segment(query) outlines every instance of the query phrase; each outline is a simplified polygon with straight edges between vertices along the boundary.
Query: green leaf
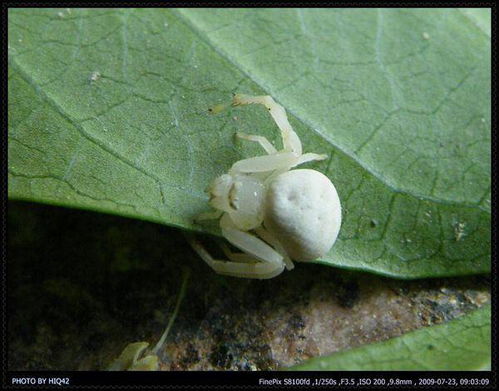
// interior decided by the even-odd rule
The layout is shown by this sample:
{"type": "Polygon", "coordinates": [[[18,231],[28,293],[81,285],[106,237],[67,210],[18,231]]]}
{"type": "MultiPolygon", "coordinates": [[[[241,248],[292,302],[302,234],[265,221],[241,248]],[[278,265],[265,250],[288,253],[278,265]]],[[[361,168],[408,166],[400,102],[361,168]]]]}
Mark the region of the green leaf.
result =
{"type": "Polygon", "coordinates": [[[439,370],[490,370],[491,362],[491,332],[490,321],[491,317],[490,304],[480,309],[444,324],[425,328],[382,342],[368,345],[334,354],[330,356],[313,358],[302,364],[289,368],[291,370],[439,370]]]}
{"type": "Polygon", "coordinates": [[[203,232],[218,233],[218,227],[193,225],[192,217],[208,208],[204,187],[239,159],[263,153],[257,146],[233,140],[235,130],[263,135],[279,144],[275,125],[262,107],[244,107],[209,116],[208,107],[229,102],[231,93],[270,94],[287,109],[290,121],[302,139],[306,152],[328,153],[330,160],[306,165],[327,174],[338,190],[343,208],[343,223],[338,242],[321,263],[405,278],[445,276],[489,272],[490,259],[490,10],[475,11],[442,9],[218,9],[92,9],[10,9],[9,14],[9,197],[124,215],[203,232]]]}

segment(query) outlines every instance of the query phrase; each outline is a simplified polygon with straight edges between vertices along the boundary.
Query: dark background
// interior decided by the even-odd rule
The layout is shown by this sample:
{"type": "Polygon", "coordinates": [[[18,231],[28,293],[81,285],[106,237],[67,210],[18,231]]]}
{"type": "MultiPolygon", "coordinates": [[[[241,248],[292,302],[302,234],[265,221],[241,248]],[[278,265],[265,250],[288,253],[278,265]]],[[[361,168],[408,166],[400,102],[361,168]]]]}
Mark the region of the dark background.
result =
{"type": "MultiPolygon", "coordinates": [[[[10,201],[8,208],[8,370],[48,369],[57,370],[78,370],[105,369],[121,352],[129,342],[146,341],[153,345],[158,341],[172,313],[181,284],[184,269],[190,271],[186,294],[177,317],[159,357],[162,370],[267,370],[292,365],[306,359],[397,336],[414,329],[448,321],[490,301],[490,281],[488,276],[402,281],[320,265],[297,263],[295,269],[270,280],[248,280],[217,275],[190,249],[180,230],[146,222],[90,212],[37,204],[10,201]]],[[[213,238],[205,237],[203,242],[213,242],[213,238]]]]}

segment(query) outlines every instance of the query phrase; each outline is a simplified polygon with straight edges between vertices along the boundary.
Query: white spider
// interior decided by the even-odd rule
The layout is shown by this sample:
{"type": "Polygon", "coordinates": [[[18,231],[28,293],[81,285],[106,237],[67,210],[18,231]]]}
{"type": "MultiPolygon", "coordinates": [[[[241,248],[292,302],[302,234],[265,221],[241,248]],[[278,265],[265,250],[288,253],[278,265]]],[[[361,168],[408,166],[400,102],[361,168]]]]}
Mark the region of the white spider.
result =
{"type": "Polygon", "coordinates": [[[292,261],[309,261],[325,255],[335,242],[341,225],[341,206],[335,187],[327,177],[318,171],[307,169],[290,170],[303,163],[316,160],[323,160],[328,156],[311,153],[302,153],[301,141],[289,123],[284,108],[278,104],[269,96],[251,96],[236,94],[233,99],[233,106],[257,103],[264,105],[269,111],[280,130],[284,147],[279,152],[265,137],[236,133],[237,137],[258,143],[268,154],[235,162],[228,173],[216,178],[207,189],[210,195],[209,203],[216,211],[201,214],[196,220],[220,219],[220,226],[224,237],[233,245],[244,252],[235,254],[226,246],[221,246],[230,261],[215,260],[197,240],[190,238],[190,244],[206,263],[219,273],[232,276],[263,279],[273,277],[281,273],[285,267],[290,271],[294,266],[292,261]]]}

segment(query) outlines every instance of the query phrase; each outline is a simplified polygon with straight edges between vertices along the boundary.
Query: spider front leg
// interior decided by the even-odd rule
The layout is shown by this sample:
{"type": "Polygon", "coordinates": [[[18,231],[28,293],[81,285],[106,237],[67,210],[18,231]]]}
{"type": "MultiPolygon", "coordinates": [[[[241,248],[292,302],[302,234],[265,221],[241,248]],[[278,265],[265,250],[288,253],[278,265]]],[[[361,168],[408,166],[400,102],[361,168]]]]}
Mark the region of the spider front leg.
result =
{"type": "Polygon", "coordinates": [[[231,174],[235,174],[242,173],[246,174],[279,170],[283,170],[283,172],[301,164],[311,161],[318,161],[326,159],[327,155],[324,154],[308,153],[298,156],[292,152],[278,152],[271,155],[258,156],[241,160],[233,164],[229,172],[231,174]]]}
{"type": "Polygon", "coordinates": [[[304,163],[312,161],[320,161],[324,160],[328,158],[328,155],[324,154],[309,153],[305,153],[299,157],[297,162],[296,162],[295,166],[297,166],[304,163]]]}
{"type": "Polygon", "coordinates": [[[240,160],[233,164],[228,174],[245,174],[265,172],[283,169],[286,170],[295,165],[298,159],[299,159],[295,153],[291,152],[277,152],[276,154],[260,156],[240,160]]]}
{"type": "Polygon", "coordinates": [[[268,139],[262,136],[256,135],[249,135],[241,132],[237,132],[236,135],[238,138],[254,142],[256,142],[265,150],[268,155],[273,154],[277,152],[276,148],[272,145],[268,139]]]}
{"type": "Polygon", "coordinates": [[[283,151],[296,153],[298,155],[302,155],[302,147],[301,142],[298,136],[294,131],[289,122],[287,117],[286,112],[282,106],[275,102],[271,96],[252,96],[241,94],[235,94],[233,97],[233,101],[232,105],[235,106],[249,104],[261,104],[265,106],[280,129],[283,142],[283,151]]]}

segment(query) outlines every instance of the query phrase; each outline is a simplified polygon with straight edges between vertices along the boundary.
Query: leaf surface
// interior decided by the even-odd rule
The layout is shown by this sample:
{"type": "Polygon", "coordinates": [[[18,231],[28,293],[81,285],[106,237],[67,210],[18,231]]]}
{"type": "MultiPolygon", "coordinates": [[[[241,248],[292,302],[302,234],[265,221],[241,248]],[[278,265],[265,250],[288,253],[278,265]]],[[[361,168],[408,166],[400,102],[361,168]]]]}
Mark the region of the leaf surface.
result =
{"type": "Polygon", "coordinates": [[[305,151],[329,154],[328,161],[305,165],[323,172],[335,183],[343,206],[343,223],[337,243],[321,263],[405,278],[446,276],[489,272],[490,259],[490,10],[346,9],[310,10],[161,9],[10,9],[9,14],[9,197],[134,217],[202,232],[219,233],[216,225],[193,225],[192,217],[208,209],[205,188],[213,178],[227,171],[234,161],[263,153],[257,146],[234,140],[235,131],[265,135],[279,146],[276,127],[262,107],[244,107],[209,115],[208,108],[229,102],[231,93],[270,94],[287,109],[291,123],[303,141],[305,151]]]}

